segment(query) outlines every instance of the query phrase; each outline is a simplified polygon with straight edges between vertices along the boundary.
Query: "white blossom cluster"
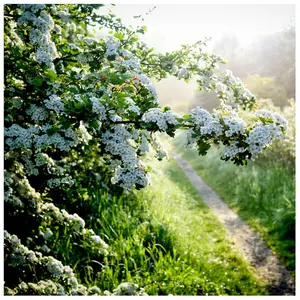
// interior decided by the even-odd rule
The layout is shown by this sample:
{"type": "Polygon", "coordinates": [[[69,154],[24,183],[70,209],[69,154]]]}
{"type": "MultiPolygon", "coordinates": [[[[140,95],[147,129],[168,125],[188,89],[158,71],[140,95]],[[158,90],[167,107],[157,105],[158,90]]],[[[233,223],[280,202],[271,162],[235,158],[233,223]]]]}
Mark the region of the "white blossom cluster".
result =
{"type": "Polygon", "coordinates": [[[59,35],[61,35],[62,31],[61,25],[60,27],[58,24],[55,24],[53,28],[53,32],[54,32],[59,35]]]}
{"type": "Polygon", "coordinates": [[[76,214],[70,214],[66,211],[63,209],[61,210],[51,203],[43,203],[40,208],[44,212],[51,215],[55,219],[60,222],[63,223],[67,224],[74,230],[79,233],[83,233],[84,231],[85,225],[85,221],[76,214]]]}
{"type": "Polygon", "coordinates": [[[139,148],[139,150],[141,154],[148,153],[150,150],[149,143],[147,137],[144,135],[142,135],[141,138],[141,142],[139,148]]]}
{"type": "Polygon", "coordinates": [[[48,156],[48,155],[44,153],[39,152],[35,154],[35,163],[37,167],[46,165],[50,166],[54,166],[55,163],[54,163],[53,159],[48,156]]]}
{"type": "Polygon", "coordinates": [[[62,224],[67,224],[71,229],[80,234],[87,237],[91,241],[99,246],[99,251],[102,253],[108,253],[107,250],[108,246],[99,236],[95,235],[94,231],[90,229],[89,230],[85,228],[85,221],[75,213],[76,214],[69,214],[66,210],[57,208],[53,203],[43,203],[40,207],[42,213],[47,217],[51,216],[53,219],[62,224]]]}
{"type": "Polygon", "coordinates": [[[104,253],[108,254],[107,247],[108,249],[108,245],[99,237],[101,236],[95,235],[94,231],[90,229],[89,232],[90,234],[94,234],[92,235],[90,237],[91,241],[97,246],[100,246],[100,253],[104,253]]]}
{"type": "Polygon", "coordinates": [[[233,76],[232,72],[230,70],[226,70],[222,77],[218,79],[221,81],[217,83],[218,87],[216,85],[216,88],[219,94],[220,99],[226,101],[230,106],[238,108],[239,104],[243,104],[247,102],[250,102],[251,99],[255,98],[255,97],[244,85],[240,79],[240,78],[233,76]]]}
{"type": "Polygon", "coordinates": [[[149,123],[153,122],[154,123],[159,127],[160,131],[167,131],[169,125],[176,125],[180,123],[176,120],[176,115],[171,110],[165,111],[167,112],[162,112],[160,108],[151,108],[145,112],[142,117],[142,120],[149,123]]]}
{"type": "Polygon", "coordinates": [[[150,97],[153,97],[155,103],[159,103],[158,99],[158,95],[156,89],[152,83],[152,82],[148,76],[144,74],[138,74],[137,77],[142,84],[143,84],[146,89],[150,91],[150,97]]]}
{"type": "Polygon", "coordinates": [[[42,252],[47,254],[51,252],[51,249],[45,244],[41,247],[40,248],[40,249],[42,252]]]}
{"type": "Polygon", "coordinates": [[[27,10],[27,11],[31,10],[34,13],[39,12],[37,11],[45,9],[46,6],[43,4],[20,4],[22,5],[18,5],[23,11],[27,10]]]}
{"type": "MultiPolygon", "coordinates": [[[[187,145],[194,146],[196,141],[196,131],[199,130],[201,134],[214,134],[218,136],[225,134],[226,137],[231,138],[235,134],[240,136],[244,136],[246,132],[246,124],[243,120],[239,118],[237,112],[229,106],[224,104],[213,114],[211,114],[207,111],[198,107],[192,110],[191,117],[193,124],[196,125],[194,129],[189,129],[187,136],[187,145]]],[[[282,128],[286,128],[287,124],[286,120],[276,113],[271,113],[265,110],[260,110],[256,112],[256,117],[263,117],[272,119],[273,123],[268,124],[264,124],[261,122],[256,124],[248,133],[245,141],[249,146],[245,148],[237,146],[237,142],[232,141],[229,145],[225,146],[224,156],[232,158],[238,153],[242,153],[248,150],[252,154],[251,158],[255,158],[257,154],[263,149],[269,145],[275,140],[281,139],[283,137],[282,128]]]]}
{"type": "Polygon", "coordinates": [[[107,130],[106,132],[102,134],[102,142],[105,146],[105,150],[112,155],[121,158],[120,165],[115,166],[114,175],[111,180],[113,184],[118,184],[126,190],[131,190],[136,183],[142,186],[146,186],[148,182],[148,178],[143,166],[136,153],[136,149],[130,144],[130,141],[133,141],[131,134],[122,123],[117,125],[113,125],[111,130],[107,130]]]}
{"type": "Polygon", "coordinates": [[[44,231],[46,232],[41,232],[41,233],[43,237],[46,241],[50,239],[53,235],[53,233],[50,228],[48,228],[44,231]]]}
{"type": "MultiPolygon", "coordinates": [[[[222,135],[223,131],[223,127],[220,123],[220,121],[218,115],[214,115],[210,114],[207,110],[197,107],[191,111],[191,118],[196,130],[199,130],[201,134],[214,134],[217,136],[222,135]]],[[[188,144],[192,144],[189,141],[188,144]]],[[[188,137],[191,138],[191,135],[188,137]]]]}
{"type": "Polygon", "coordinates": [[[189,78],[190,75],[188,71],[185,66],[182,66],[178,71],[176,74],[176,75],[179,79],[183,78],[185,79],[189,78]]]}
{"type": "Polygon", "coordinates": [[[58,114],[64,111],[64,104],[61,98],[54,94],[54,95],[49,96],[49,99],[44,100],[44,103],[47,108],[51,110],[53,110],[58,114]]]}
{"type": "Polygon", "coordinates": [[[63,8],[61,9],[57,12],[57,13],[60,18],[62,22],[67,23],[70,21],[70,14],[68,8],[63,8]]]}
{"type": "MultiPolygon", "coordinates": [[[[69,46],[72,50],[82,51],[82,49],[77,45],[73,43],[70,43],[69,46]]],[[[76,57],[80,57],[82,56],[78,56],[76,57]]]]}
{"type": "Polygon", "coordinates": [[[40,12],[37,17],[35,13],[44,8],[43,6],[31,5],[27,6],[22,5],[20,7],[23,11],[17,22],[21,25],[31,23],[33,27],[29,31],[29,35],[30,41],[33,45],[37,45],[38,49],[36,51],[33,56],[36,61],[41,64],[45,63],[48,68],[55,70],[53,60],[59,56],[55,44],[51,40],[51,32],[54,27],[54,22],[51,16],[44,11],[40,12]]]}
{"type": "Polygon", "coordinates": [[[147,186],[149,182],[149,179],[146,172],[142,170],[135,168],[123,168],[119,166],[116,170],[114,175],[111,180],[113,184],[117,184],[117,183],[126,191],[132,190],[132,188],[138,184],[139,185],[143,187],[147,186]]]}
{"type": "Polygon", "coordinates": [[[117,67],[123,67],[127,70],[133,70],[136,72],[140,72],[141,68],[140,65],[140,61],[136,58],[134,58],[131,54],[129,57],[125,55],[125,58],[120,56],[116,57],[115,63],[117,67]],[[130,57],[132,58],[129,58],[130,57]]]}
{"type": "Polygon", "coordinates": [[[63,275],[64,271],[64,267],[62,263],[51,256],[44,258],[44,262],[46,265],[48,272],[54,277],[60,277],[63,275]]]}
{"type": "Polygon", "coordinates": [[[76,133],[77,135],[78,141],[79,143],[88,144],[88,143],[92,138],[92,137],[87,130],[86,125],[81,120],[80,125],[76,133]]]}
{"type": "MultiPolygon", "coordinates": [[[[31,186],[27,178],[21,178],[15,174],[8,172],[4,169],[4,185],[5,189],[4,196],[4,200],[14,206],[23,206],[23,201],[19,198],[25,199],[30,206],[36,208],[40,200],[40,193],[36,192],[31,186]],[[15,195],[17,192],[18,196],[15,195]]],[[[24,165],[19,163],[20,167],[24,165]]]]}
{"type": "Polygon", "coordinates": [[[98,40],[94,38],[84,38],[83,40],[86,44],[90,45],[95,44],[99,44],[99,40],[98,40]]]}
{"type": "Polygon", "coordinates": [[[156,154],[155,155],[158,160],[161,160],[165,158],[168,160],[168,155],[167,151],[163,148],[159,140],[159,139],[156,134],[152,134],[150,138],[150,141],[152,146],[156,152],[156,154]]]}
{"type": "Polygon", "coordinates": [[[288,122],[287,121],[287,120],[277,113],[275,111],[274,113],[264,109],[260,109],[255,112],[255,116],[259,117],[268,118],[272,119],[274,123],[275,123],[281,126],[285,129],[287,129],[288,122]]]}
{"type": "Polygon", "coordinates": [[[22,245],[20,239],[15,235],[13,235],[9,234],[5,229],[4,232],[4,242],[11,250],[10,258],[13,266],[17,266],[22,265],[29,263],[36,263],[42,258],[42,254],[39,252],[33,251],[28,249],[26,246],[22,245]]]}
{"type": "Polygon", "coordinates": [[[30,160],[29,158],[23,157],[22,160],[24,161],[25,165],[25,170],[28,175],[32,175],[37,176],[39,175],[39,171],[36,167],[35,163],[30,160]]]}
{"type": "Polygon", "coordinates": [[[225,93],[228,89],[226,85],[220,82],[217,82],[216,84],[215,91],[218,93],[225,93]]]}
{"type": "Polygon", "coordinates": [[[76,56],[77,61],[83,65],[84,65],[92,61],[93,61],[93,58],[92,54],[86,53],[81,53],[76,56]]]}
{"type": "Polygon", "coordinates": [[[5,170],[4,171],[4,200],[12,205],[17,207],[21,207],[23,206],[23,202],[18,197],[13,194],[13,187],[12,189],[13,179],[11,178],[11,174],[5,170]]]}
{"type": "Polygon", "coordinates": [[[250,131],[248,136],[245,141],[249,146],[249,151],[253,154],[255,159],[255,154],[259,153],[263,149],[271,144],[273,140],[278,140],[283,138],[284,136],[281,127],[276,125],[277,124],[271,123],[273,124],[263,125],[265,124],[260,124],[256,126],[250,131]]]}
{"type": "Polygon", "coordinates": [[[195,131],[191,128],[189,128],[186,133],[186,137],[184,145],[185,148],[189,148],[191,149],[195,148],[196,144],[196,140],[195,135],[196,135],[195,131]]]}
{"type": "Polygon", "coordinates": [[[62,151],[67,151],[78,144],[77,140],[70,141],[72,140],[66,140],[61,134],[56,132],[57,133],[55,133],[51,135],[47,134],[43,134],[35,137],[35,147],[39,149],[43,149],[48,147],[49,146],[53,146],[58,149],[62,151]]]}
{"type": "Polygon", "coordinates": [[[8,294],[11,295],[17,295],[21,293],[28,293],[47,296],[52,295],[65,296],[70,295],[68,296],[75,295],[101,295],[101,291],[97,286],[93,286],[89,288],[87,288],[81,284],[80,285],[75,277],[68,277],[67,280],[67,286],[65,287],[61,285],[61,284],[49,279],[45,280],[41,280],[36,283],[30,282],[27,283],[23,281],[18,286],[13,289],[9,289],[8,294]]]}
{"type": "Polygon", "coordinates": [[[24,45],[23,41],[22,40],[15,30],[13,28],[10,33],[10,37],[8,36],[4,37],[6,38],[8,43],[12,43],[14,45],[19,47],[24,45]]]}
{"type": "Polygon", "coordinates": [[[27,114],[30,115],[31,119],[36,123],[40,121],[42,121],[48,118],[49,114],[47,110],[45,108],[37,106],[38,105],[32,104],[31,104],[29,108],[26,111],[27,114]]]}
{"type": "Polygon", "coordinates": [[[83,125],[79,127],[75,134],[71,129],[65,130],[65,136],[73,140],[68,140],[59,133],[57,132],[51,135],[47,133],[43,134],[42,131],[46,132],[49,129],[53,127],[48,124],[41,126],[43,127],[32,126],[26,129],[14,123],[11,127],[5,129],[4,133],[6,137],[5,143],[12,149],[23,148],[31,149],[33,146],[37,149],[41,149],[46,148],[49,146],[54,146],[62,151],[67,151],[76,146],[81,142],[86,142],[89,138],[88,133],[83,125]]]}
{"type": "Polygon", "coordinates": [[[237,144],[237,142],[233,142],[232,144],[228,146],[229,145],[225,146],[224,150],[224,154],[222,154],[226,157],[232,158],[235,157],[236,154],[246,152],[244,151],[248,150],[242,147],[238,147],[237,144]]]}
{"type": "Polygon", "coordinates": [[[69,175],[67,175],[61,178],[56,178],[48,179],[47,182],[47,186],[50,188],[56,188],[64,186],[64,187],[68,187],[72,186],[75,182],[75,180],[69,175]]]}
{"type": "Polygon", "coordinates": [[[41,252],[29,250],[28,247],[24,246],[16,235],[10,235],[5,229],[4,234],[4,239],[5,243],[11,250],[10,257],[11,263],[15,266],[24,265],[29,263],[35,265],[40,265],[45,267],[52,277],[63,278],[67,280],[67,285],[69,285],[73,290],[77,290],[78,286],[78,282],[73,271],[69,266],[65,266],[58,260],[51,256],[43,256],[41,252]]]}
{"type": "Polygon", "coordinates": [[[16,196],[12,194],[12,189],[8,190],[10,191],[4,193],[4,201],[8,202],[9,203],[14,206],[18,207],[22,207],[23,206],[23,202],[16,196]]]}
{"type": "Polygon", "coordinates": [[[130,282],[125,282],[123,283],[122,283],[115,289],[111,295],[118,296],[140,296],[147,296],[143,288],[138,288],[138,285],[130,282]]]}
{"type": "Polygon", "coordinates": [[[40,280],[40,281],[36,283],[28,282],[30,283],[21,282],[18,286],[18,287],[14,289],[13,294],[20,292],[27,292],[29,289],[32,294],[32,290],[33,292],[39,295],[66,295],[63,286],[60,284],[49,279],[47,280],[40,280]]]}
{"type": "Polygon", "coordinates": [[[152,97],[154,98],[154,103],[158,104],[159,103],[158,99],[158,95],[156,89],[153,84],[151,80],[146,74],[140,73],[133,71],[129,71],[129,70],[124,74],[127,74],[134,78],[136,78],[135,84],[138,85],[138,84],[142,84],[150,93],[147,97],[148,99],[152,97]]]}
{"type": "Polygon", "coordinates": [[[99,119],[101,120],[105,120],[106,118],[106,110],[105,106],[101,103],[99,98],[93,97],[90,98],[90,99],[92,103],[92,112],[98,115],[99,119]]]}
{"type": "Polygon", "coordinates": [[[225,131],[225,135],[228,137],[230,137],[234,134],[244,134],[245,130],[246,123],[241,119],[236,116],[237,117],[231,116],[233,115],[229,116],[226,115],[222,117],[222,118],[226,126],[228,126],[225,131]]]}
{"type": "MultiPolygon", "coordinates": [[[[108,246],[92,229],[85,229],[85,221],[81,217],[76,214],[69,214],[66,210],[57,208],[53,203],[42,203],[40,206],[40,212],[45,219],[51,217],[53,221],[56,221],[63,225],[67,225],[70,229],[87,238],[91,242],[96,245],[97,245],[99,253],[108,254],[107,250],[108,246]]],[[[53,234],[51,230],[46,229],[46,231],[41,233],[45,240],[49,239],[53,234]]]]}
{"type": "Polygon", "coordinates": [[[13,124],[11,127],[7,128],[4,129],[4,134],[7,138],[8,137],[5,141],[8,146],[12,149],[21,148],[29,148],[30,150],[33,141],[32,139],[39,130],[36,126],[32,126],[28,128],[27,129],[23,128],[17,124],[13,124]]]}
{"type": "Polygon", "coordinates": [[[119,49],[121,45],[119,40],[114,37],[109,35],[104,38],[104,41],[106,46],[106,50],[104,55],[106,58],[110,56],[119,56],[119,49]]]}
{"type": "Polygon", "coordinates": [[[136,115],[140,115],[140,109],[131,98],[128,97],[124,100],[126,100],[126,104],[128,105],[127,110],[128,111],[134,112],[136,115]]]}

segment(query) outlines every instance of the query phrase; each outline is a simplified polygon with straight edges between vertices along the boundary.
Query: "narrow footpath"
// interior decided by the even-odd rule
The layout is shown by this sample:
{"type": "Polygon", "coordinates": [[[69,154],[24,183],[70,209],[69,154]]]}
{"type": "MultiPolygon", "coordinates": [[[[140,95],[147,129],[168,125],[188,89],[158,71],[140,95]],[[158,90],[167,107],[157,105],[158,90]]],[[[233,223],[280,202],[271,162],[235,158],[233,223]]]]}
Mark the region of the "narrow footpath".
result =
{"type": "Polygon", "coordinates": [[[280,262],[277,258],[260,238],[258,233],[254,231],[235,213],[227,205],[217,194],[214,190],[207,185],[187,161],[183,159],[175,152],[171,153],[196,189],[197,189],[203,200],[213,211],[218,217],[221,222],[225,227],[233,240],[237,248],[248,262],[256,271],[257,277],[267,283],[270,295],[295,295],[295,283],[289,272],[280,262]]]}

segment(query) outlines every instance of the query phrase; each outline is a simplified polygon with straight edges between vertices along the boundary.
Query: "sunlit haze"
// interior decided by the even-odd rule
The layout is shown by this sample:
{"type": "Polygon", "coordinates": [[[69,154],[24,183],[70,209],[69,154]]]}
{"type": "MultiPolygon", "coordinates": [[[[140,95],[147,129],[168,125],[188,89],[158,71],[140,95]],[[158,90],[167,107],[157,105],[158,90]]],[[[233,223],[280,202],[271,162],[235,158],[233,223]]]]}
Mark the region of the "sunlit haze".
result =
{"type": "Polygon", "coordinates": [[[294,5],[234,5],[226,4],[220,5],[216,4],[210,5],[193,4],[189,5],[179,4],[170,5],[122,4],[114,6],[113,11],[120,16],[125,24],[140,24],[143,22],[139,19],[134,19],[133,16],[144,15],[155,6],[157,6],[149,15],[145,16],[144,24],[148,27],[148,31],[143,38],[149,45],[153,45],[158,51],[169,51],[174,50],[184,43],[192,43],[205,37],[212,37],[213,41],[226,34],[235,35],[243,45],[249,42],[257,35],[275,32],[284,29],[291,23],[295,16],[294,5]]]}
{"type": "MultiPolygon", "coordinates": [[[[173,51],[179,49],[182,44],[192,44],[207,37],[212,39],[207,45],[206,51],[210,51],[223,56],[231,62],[236,55],[231,52],[238,43],[239,48],[238,52],[240,56],[244,50],[248,51],[252,43],[260,37],[271,35],[286,29],[295,22],[295,5],[271,4],[159,4],[118,4],[115,6],[107,5],[99,10],[99,13],[104,14],[110,10],[123,20],[121,21],[127,25],[147,25],[147,32],[141,38],[148,46],[152,47],[159,52],[164,52],[173,51]],[[220,49],[220,46],[225,49],[229,48],[224,54],[220,49]],[[219,43],[217,50],[213,48],[219,43]],[[233,40],[229,41],[232,36],[233,40]]],[[[194,99],[197,88],[197,84],[194,79],[188,84],[173,77],[169,77],[159,82],[154,82],[162,105],[171,105],[174,109],[177,104],[181,108],[190,106],[190,102],[194,99]]],[[[275,49],[267,50],[261,49],[262,55],[268,55],[265,51],[272,51],[275,49]]]]}

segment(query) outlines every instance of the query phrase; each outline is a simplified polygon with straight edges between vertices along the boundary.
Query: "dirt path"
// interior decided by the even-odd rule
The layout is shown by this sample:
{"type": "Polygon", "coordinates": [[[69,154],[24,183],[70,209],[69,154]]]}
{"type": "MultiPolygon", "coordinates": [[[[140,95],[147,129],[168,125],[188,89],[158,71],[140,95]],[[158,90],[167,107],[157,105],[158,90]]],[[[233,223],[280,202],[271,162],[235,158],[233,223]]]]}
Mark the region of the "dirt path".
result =
{"type": "Polygon", "coordinates": [[[225,227],[238,249],[249,263],[256,271],[257,277],[262,280],[268,283],[270,294],[277,295],[295,295],[295,284],[288,271],[280,262],[260,238],[257,232],[253,231],[239,216],[233,212],[221,198],[205,183],[188,162],[183,159],[176,152],[172,152],[173,156],[177,161],[191,182],[195,187],[207,205],[213,210],[225,227]]]}

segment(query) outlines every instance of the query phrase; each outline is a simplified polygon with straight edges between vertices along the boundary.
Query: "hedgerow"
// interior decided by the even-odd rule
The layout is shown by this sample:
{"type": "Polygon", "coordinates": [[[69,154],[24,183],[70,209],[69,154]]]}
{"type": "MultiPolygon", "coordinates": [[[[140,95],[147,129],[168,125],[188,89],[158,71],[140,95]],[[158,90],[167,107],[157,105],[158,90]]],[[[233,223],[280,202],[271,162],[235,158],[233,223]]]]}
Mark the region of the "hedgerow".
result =
{"type": "MultiPolygon", "coordinates": [[[[74,4],[4,5],[5,126],[4,135],[5,168],[4,172],[5,202],[4,260],[5,270],[5,290],[7,294],[53,294],[57,295],[102,294],[97,286],[87,288],[73,272],[76,263],[69,257],[63,257],[57,249],[57,245],[75,252],[84,251],[82,256],[99,262],[107,260],[110,248],[92,228],[86,228],[84,219],[80,217],[81,208],[80,201],[89,201],[88,188],[97,187],[117,196],[149,185],[148,169],[142,160],[151,147],[159,160],[163,159],[167,154],[160,144],[156,133],[164,132],[173,137],[177,129],[187,129],[187,145],[197,147],[200,155],[205,155],[212,144],[222,144],[226,147],[221,159],[230,160],[239,165],[244,165],[275,140],[283,137],[287,123],[279,114],[257,109],[254,96],[230,71],[218,72],[218,64],[224,63],[224,58],[204,51],[205,41],[200,41],[192,45],[183,45],[179,50],[163,54],[158,53],[139,40],[139,35],[146,31],[146,27],[128,28],[114,14],[102,15],[97,12],[103,5],[74,4]],[[182,116],[176,114],[168,107],[161,107],[154,87],[150,78],[160,80],[170,75],[186,81],[196,77],[200,89],[216,92],[222,104],[212,113],[198,107],[192,110],[190,114],[182,116]],[[239,115],[240,110],[253,110],[253,119],[247,124],[239,115]],[[110,30],[104,38],[94,38],[90,32],[92,28],[110,30]]],[[[129,293],[134,288],[129,284],[124,284],[116,290],[115,294],[129,293]]]]}

